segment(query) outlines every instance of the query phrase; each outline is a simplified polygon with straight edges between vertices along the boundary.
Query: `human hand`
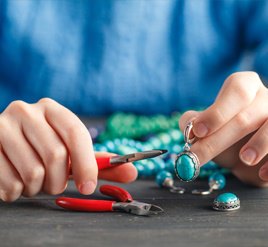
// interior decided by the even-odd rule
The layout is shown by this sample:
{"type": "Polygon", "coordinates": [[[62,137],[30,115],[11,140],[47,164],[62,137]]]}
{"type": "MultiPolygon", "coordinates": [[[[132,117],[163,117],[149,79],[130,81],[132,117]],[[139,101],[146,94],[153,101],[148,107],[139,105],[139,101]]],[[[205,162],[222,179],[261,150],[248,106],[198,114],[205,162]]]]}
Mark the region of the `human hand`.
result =
{"type": "Polygon", "coordinates": [[[79,191],[83,194],[90,194],[94,192],[97,182],[97,177],[104,179],[122,182],[129,182],[134,180],[137,176],[137,172],[134,166],[130,163],[98,172],[95,156],[112,156],[112,154],[106,153],[98,153],[94,154],[91,137],[87,129],[77,116],[67,109],[53,100],[46,98],[39,100],[36,104],[28,104],[22,101],[13,101],[0,116],[0,199],[10,202],[18,199],[21,195],[29,197],[33,196],[42,191],[49,194],[60,194],[66,189],[71,167],[74,180],[79,191]]]}
{"type": "Polygon", "coordinates": [[[240,72],[233,74],[227,78],[214,103],[203,112],[189,111],[183,114],[180,120],[180,128],[183,130],[189,121],[193,121],[193,133],[198,138],[197,142],[192,145],[191,149],[199,158],[201,166],[213,158],[219,164],[224,167],[230,168],[235,175],[242,181],[253,185],[264,186],[268,186],[268,90],[262,82],[257,74],[253,72],[240,72]]]}

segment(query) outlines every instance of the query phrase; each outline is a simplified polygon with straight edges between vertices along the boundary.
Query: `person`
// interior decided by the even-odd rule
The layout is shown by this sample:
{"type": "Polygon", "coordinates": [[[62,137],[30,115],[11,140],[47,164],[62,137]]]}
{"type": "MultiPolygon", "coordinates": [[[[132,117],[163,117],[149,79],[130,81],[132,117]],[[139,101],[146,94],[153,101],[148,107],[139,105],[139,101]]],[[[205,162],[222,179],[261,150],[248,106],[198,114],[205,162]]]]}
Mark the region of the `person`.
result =
{"type": "Polygon", "coordinates": [[[136,179],[137,172],[131,163],[98,173],[95,157],[99,155],[113,155],[108,153],[94,154],[91,138],[86,128],[75,114],[91,116],[106,115],[116,111],[134,112],[140,114],[170,113],[174,111],[186,111],[180,119],[180,128],[183,129],[188,121],[194,121],[193,133],[200,139],[192,146],[192,150],[199,157],[201,165],[212,159],[222,166],[227,167],[242,181],[258,186],[266,186],[268,179],[268,91],[265,83],[268,77],[268,1],[264,0],[255,1],[225,0],[214,1],[158,0],[153,1],[133,0],[98,1],[2,0],[0,6],[0,108],[0,196],[3,201],[12,202],[22,195],[31,197],[43,191],[49,194],[59,194],[65,190],[71,166],[74,180],[79,191],[84,194],[91,194],[95,190],[97,178],[123,182],[130,182],[136,179]],[[187,111],[200,106],[206,106],[204,111],[187,111]]]}

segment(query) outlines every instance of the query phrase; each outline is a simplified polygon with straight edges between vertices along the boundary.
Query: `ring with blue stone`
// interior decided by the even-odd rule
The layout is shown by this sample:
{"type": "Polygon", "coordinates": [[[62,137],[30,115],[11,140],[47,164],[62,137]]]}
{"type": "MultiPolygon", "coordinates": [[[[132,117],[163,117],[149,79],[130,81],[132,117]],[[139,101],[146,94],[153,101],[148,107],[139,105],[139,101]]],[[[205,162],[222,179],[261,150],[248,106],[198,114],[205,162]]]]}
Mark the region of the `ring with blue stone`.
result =
{"type": "Polygon", "coordinates": [[[190,151],[186,151],[186,150],[177,155],[177,158],[175,162],[175,173],[180,180],[184,182],[190,182],[196,179],[198,176],[200,172],[200,165],[198,157],[192,152],[190,151]]]}
{"type": "Polygon", "coordinates": [[[230,193],[224,193],[217,196],[213,203],[213,209],[219,211],[231,211],[236,210],[240,208],[240,201],[238,197],[234,194],[229,192],[230,193]]]}

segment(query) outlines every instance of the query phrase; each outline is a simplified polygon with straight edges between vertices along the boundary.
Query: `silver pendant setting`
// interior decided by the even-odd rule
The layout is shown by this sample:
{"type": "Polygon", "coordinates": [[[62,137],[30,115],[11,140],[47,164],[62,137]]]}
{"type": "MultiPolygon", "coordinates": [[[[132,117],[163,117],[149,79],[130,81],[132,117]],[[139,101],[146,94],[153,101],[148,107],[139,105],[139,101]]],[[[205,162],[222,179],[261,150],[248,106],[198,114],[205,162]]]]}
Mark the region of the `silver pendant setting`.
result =
{"type": "Polygon", "coordinates": [[[190,137],[193,126],[192,122],[189,122],[186,127],[184,131],[184,139],[185,143],[183,152],[179,153],[175,162],[175,173],[176,175],[181,181],[186,182],[190,182],[196,179],[198,176],[200,172],[200,163],[198,158],[196,154],[190,151],[190,147],[192,143],[196,140],[196,137],[190,137]]]}

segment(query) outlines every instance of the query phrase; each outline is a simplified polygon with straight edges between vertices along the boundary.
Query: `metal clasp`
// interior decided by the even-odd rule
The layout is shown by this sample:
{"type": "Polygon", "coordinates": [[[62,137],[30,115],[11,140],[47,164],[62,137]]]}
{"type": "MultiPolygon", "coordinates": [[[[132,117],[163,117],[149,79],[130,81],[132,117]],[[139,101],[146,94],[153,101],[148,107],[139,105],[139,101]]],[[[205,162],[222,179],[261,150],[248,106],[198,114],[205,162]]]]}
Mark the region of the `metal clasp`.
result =
{"type": "Polygon", "coordinates": [[[189,122],[185,128],[184,131],[184,139],[185,143],[184,148],[185,151],[189,151],[190,149],[191,143],[192,145],[195,141],[196,139],[195,135],[193,138],[190,138],[192,129],[193,127],[193,122],[189,122]]]}

